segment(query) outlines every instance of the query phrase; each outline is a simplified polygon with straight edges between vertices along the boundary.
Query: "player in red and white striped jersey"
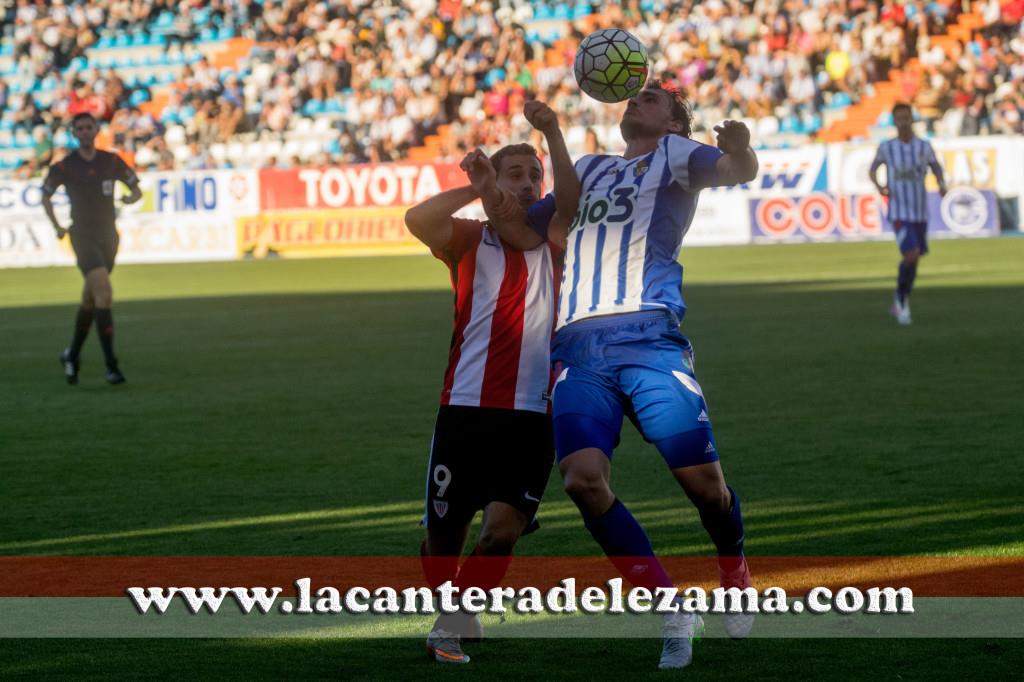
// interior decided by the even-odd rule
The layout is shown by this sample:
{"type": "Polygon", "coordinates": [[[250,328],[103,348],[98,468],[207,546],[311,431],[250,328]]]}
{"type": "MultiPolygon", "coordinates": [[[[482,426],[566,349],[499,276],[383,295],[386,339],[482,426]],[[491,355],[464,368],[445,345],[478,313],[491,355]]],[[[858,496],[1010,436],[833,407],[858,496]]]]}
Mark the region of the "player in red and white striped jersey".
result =
{"type": "MultiPolygon", "coordinates": [[[[579,185],[554,112],[535,100],[524,111],[530,123],[545,135],[552,158],[555,191],[540,200],[544,170],[535,149],[526,143],[502,148],[485,165],[494,172],[473,185],[444,192],[407,211],[406,226],[449,268],[455,293],[454,330],[434,434],[428,472],[425,523],[428,533],[421,549],[428,581],[434,587],[450,579],[462,589],[472,586],[488,589],[499,584],[511,559],[514,545],[534,520],[555,457],[547,397],[551,382],[550,345],[562,266],[562,248],[548,242],[529,248],[502,240],[487,222],[452,218],[452,214],[479,198],[482,192],[500,194],[500,202],[510,211],[529,208],[529,219],[538,225],[569,223],[577,207],[579,185]],[[484,513],[480,537],[470,557],[458,567],[473,516],[481,509],[484,513]]],[[[464,614],[441,615],[427,639],[428,652],[439,662],[468,662],[459,638],[480,628],[477,621],[464,614]]],[[[463,163],[463,169],[488,158],[476,150],[463,163]]]]}

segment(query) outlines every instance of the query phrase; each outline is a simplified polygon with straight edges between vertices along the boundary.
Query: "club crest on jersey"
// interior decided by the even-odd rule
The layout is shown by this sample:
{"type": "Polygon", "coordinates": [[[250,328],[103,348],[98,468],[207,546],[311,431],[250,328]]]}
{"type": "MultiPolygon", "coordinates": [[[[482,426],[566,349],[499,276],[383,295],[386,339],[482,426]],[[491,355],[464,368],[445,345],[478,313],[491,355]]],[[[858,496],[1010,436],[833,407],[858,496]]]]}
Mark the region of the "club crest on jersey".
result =
{"type": "Polygon", "coordinates": [[[443,518],[446,514],[448,510],[448,502],[441,500],[434,500],[433,503],[434,508],[439,518],[443,518]]]}
{"type": "Polygon", "coordinates": [[[643,159],[638,162],[634,168],[634,177],[639,177],[646,173],[649,169],[650,163],[648,159],[643,159]]]}

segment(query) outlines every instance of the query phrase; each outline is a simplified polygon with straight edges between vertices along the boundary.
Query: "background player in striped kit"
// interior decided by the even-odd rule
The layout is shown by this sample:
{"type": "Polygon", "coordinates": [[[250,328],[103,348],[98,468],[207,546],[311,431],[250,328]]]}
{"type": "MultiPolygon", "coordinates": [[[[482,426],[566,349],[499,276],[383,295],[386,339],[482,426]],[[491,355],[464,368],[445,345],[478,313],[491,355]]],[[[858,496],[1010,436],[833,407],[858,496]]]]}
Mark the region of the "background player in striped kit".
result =
{"type": "Polygon", "coordinates": [[[888,197],[888,217],[893,226],[902,256],[898,269],[897,285],[890,313],[903,325],[911,324],[909,298],[916,275],[919,258],[928,252],[927,235],[928,212],[925,179],[929,167],[935,175],[942,197],[947,193],[943,171],[929,142],[914,135],[912,110],[909,104],[896,104],[892,113],[898,136],[881,144],[870,167],[870,178],[881,195],[888,197]],[[877,171],[882,164],[886,166],[887,183],[883,185],[878,181],[877,171]]]}
{"type": "MultiPolygon", "coordinates": [[[[563,248],[531,238],[528,249],[505,241],[485,222],[452,218],[452,214],[486,193],[504,207],[530,207],[530,217],[542,230],[559,215],[571,216],[577,206],[579,185],[554,112],[542,102],[527,102],[525,113],[531,124],[545,135],[552,157],[554,192],[539,202],[544,170],[534,148],[526,144],[506,146],[489,159],[479,150],[469,154],[463,166],[485,167],[490,172],[476,173],[474,185],[444,192],[407,211],[406,222],[409,230],[449,267],[455,295],[455,327],[434,434],[427,480],[426,538],[421,549],[427,580],[434,587],[452,579],[458,587],[494,588],[505,574],[515,543],[535,517],[554,457],[548,398],[551,381],[549,355],[563,248]],[[471,556],[458,568],[472,517],[482,508],[484,513],[481,535],[471,556]]],[[[469,662],[461,649],[460,635],[478,635],[479,621],[461,614],[441,615],[427,639],[428,652],[440,662],[469,662]]]]}
{"type": "MultiPolygon", "coordinates": [[[[610,488],[611,457],[625,416],[629,416],[647,441],[654,443],[696,509],[718,551],[722,584],[744,588],[752,585],[743,552],[743,525],[738,495],[726,485],[703,394],[694,374],[692,348],[678,329],[686,308],[681,294],[682,268],[677,260],[682,239],[692,220],[701,188],[750,182],[757,174],[757,159],[749,144],[749,131],[742,123],[727,121],[717,128],[718,148],[690,141],[690,114],[680,95],[653,81],[628,103],[619,127],[627,144],[624,156],[587,155],[575,163],[581,186],[580,205],[568,232],[552,224],[551,230],[535,237],[535,244],[547,238],[567,243],[553,356],[557,377],[552,399],[557,455],[566,490],[581,511],[587,529],[630,582],[650,589],[673,586],[642,527],[610,488]]],[[[692,639],[702,626],[699,616],[682,612],[666,616],[660,668],[682,668],[692,659],[692,639]]],[[[511,220],[485,199],[484,207],[505,235],[523,235],[536,226],[522,219],[511,220]]],[[[748,634],[753,618],[739,613],[725,622],[727,631],[736,638],[748,634]]]]}

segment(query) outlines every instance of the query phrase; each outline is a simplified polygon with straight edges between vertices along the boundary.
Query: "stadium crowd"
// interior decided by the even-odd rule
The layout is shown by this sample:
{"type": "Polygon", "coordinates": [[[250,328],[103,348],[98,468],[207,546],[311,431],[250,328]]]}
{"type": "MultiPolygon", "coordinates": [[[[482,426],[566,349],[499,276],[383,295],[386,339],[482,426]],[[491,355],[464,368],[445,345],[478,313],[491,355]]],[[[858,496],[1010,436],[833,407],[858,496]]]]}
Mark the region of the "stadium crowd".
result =
{"type": "Polygon", "coordinates": [[[520,112],[525,98],[539,96],[561,114],[573,153],[609,145],[623,105],[604,106],[581,95],[572,77],[572,61],[578,41],[593,27],[622,27],[636,34],[651,50],[652,74],[683,90],[693,107],[697,136],[724,118],[757,119],[756,137],[766,140],[785,135],[811,138],[834,113],[872,93],[873,84],[914,58],[921,67],[902,71],[900,97],[913,102],[931,134],[952,135],[1024,132],[1024,0],[981,0],[984,26],[950,55],[931,41],[965,10],[961,0],[722,0],[544,5],[538,0],[456,1],[272,0],[17,0],[5,8],[3,41],[12,64],[0,84],[0,126],[31,145],[32,155],[17,172],[26,176],[40,171],[67,138],[58,135],[73,114],[89,110],[108,123],[115,145],[132,153],[141,169],[201,168],[232,163],[209,154],[210,145],[248,135],[245,139],[285,138],[301,119],[327,119],[332,136],[315,155],[266,163],[343,163],[401,159],[444,124],[451,126],[440,155],[455,158],[476,145],[490,147],[532,135],[520,112]],[[121,77],[117,68],[99,66],[86,58],[108,36],[158,34],[160,50],[182,63],[179,75],[166,82],[121,77]],[[255,40],[253,51],[234,68],[216,68],[197,48],[232,35],[255,40]],[[143,106],[159,90],[170,94],[161,112],[143,106]]]}

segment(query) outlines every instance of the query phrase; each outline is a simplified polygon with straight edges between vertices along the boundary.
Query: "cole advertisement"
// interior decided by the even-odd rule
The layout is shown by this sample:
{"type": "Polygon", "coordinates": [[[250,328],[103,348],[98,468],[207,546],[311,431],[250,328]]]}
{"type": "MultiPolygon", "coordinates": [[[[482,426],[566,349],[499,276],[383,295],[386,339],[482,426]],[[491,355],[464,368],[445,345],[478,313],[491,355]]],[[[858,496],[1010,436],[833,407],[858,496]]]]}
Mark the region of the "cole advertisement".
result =
{"type": "MultiPolygon", "coordinates": [[[[886,200],[876,194],[836,194],[825,192],[816,192],[807,196],[793,197],[786,196],[752,199],[750,203],[750,219],[753,241],[757,243],[815,241],[858,241],[893,237],[893,228],[886,216],[886,200]]],[[[936,237],[984,237],[997,235],[999,230],[995,194],[989,190],[981,191],[968,187],[954,187],[942,198],[936,191],[928,194],[928,216],[929,235],[936,237]]]]}
{"type": "Polygon", "coordinates": [[[367,164],[330,168],[272,169],[260,171],[260,214],[237,220],[237,243],[239,256],[251,258],[274,257],[296,257],[425,253],[426,249],[409,233],[404,224],[404,213],[410,207],[439,193],[466,184],[465,176],[456,164],[440,163],[401,162],[382,164],[367,164]]]}

